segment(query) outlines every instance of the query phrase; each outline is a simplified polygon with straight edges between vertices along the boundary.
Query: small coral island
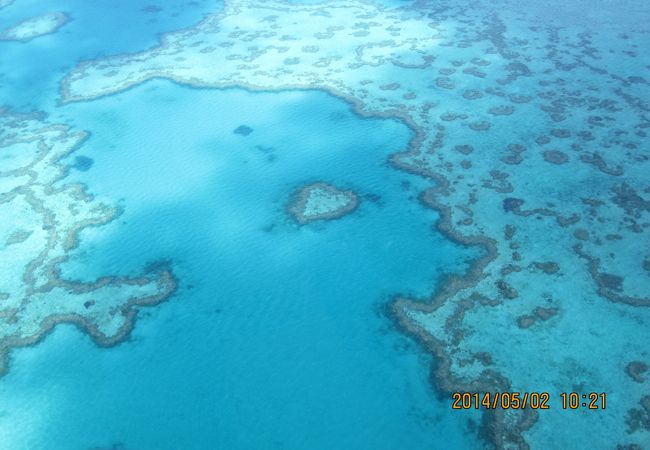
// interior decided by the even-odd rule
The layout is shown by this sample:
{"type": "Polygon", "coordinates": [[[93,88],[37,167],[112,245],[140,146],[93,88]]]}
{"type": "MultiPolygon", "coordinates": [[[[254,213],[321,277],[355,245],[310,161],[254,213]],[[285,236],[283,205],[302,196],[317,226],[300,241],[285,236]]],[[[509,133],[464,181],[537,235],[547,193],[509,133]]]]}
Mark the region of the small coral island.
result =
{"type": "Polygon", "coordinates": [[[288,212],[301,224],[306,224],[318,220],[330,220],[339,218],[353,211],[358,205],[358,197],[352,190],[343,190],[329,184],[322,182],[318,182],[304,186],[296,192],[288,208],[288,212]]]}
{"type": "Polygon", "coordinates": [[[27,19],[19,23],[0,32],[0,40],[27,41],[37,37],[55,32],[69,20],[66,14],[59,12],[54,12],[27,19]]]}

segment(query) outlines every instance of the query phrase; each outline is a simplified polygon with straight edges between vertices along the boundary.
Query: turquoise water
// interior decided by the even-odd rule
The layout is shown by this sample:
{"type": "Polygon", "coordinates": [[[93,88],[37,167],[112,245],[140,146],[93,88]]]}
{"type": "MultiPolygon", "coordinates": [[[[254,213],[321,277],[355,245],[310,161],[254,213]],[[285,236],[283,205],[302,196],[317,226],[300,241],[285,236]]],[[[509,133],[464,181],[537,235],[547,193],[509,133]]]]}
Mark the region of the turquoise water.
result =
{"type": "Polygon", "coordinates": [[[71,20],[53,33],[22,42],[0,41],[0,332],[0,356],[47,326],[43,318],[69,322],[80,316],[111,334],[116,330],[128,296],[154,291],[155,268],[171,267],[179,288],[159,306],[141,308],[132,331],[121,344],[105,349],[73,325],[59,325],[35,345],[11,350],[9,370],[0,377],[0,449],[334,449],[650,448],[650,358],[647,347],[650,204],[648,140],[650,125],[648,7],[642,0],[608,1],[455,2],[383,0],[335,3],[314,0],[242,3],[197,29],[188,28],[224,8],[224,2],[209,0],[18,0],[0,10],[0,32],[27,18],[63,11],[71,20]],[[541,410],[534,424],[519,411],[506,414],[452,409],[449,390],[551,392],[551,410],[541,410]],[[358,196],[359,208],[339,218],[299,226],[287,210],[296,192],[320,181],[358,196]],[[418,198],[436,183],[388,164],[389,155],[406,150],[418,129],[423,145],[394,159],[413,172],[426,168],[449,185],[430,197],[450,215],[444,224],[465,242],[483,236],[492,246],[464,248],[436,231],[437,213],[418,198]],[[86,207],[102,202],[122,211],[110,224],[84,227],[77,247],[66,253],[65,234],[101,214],[86,207]],[[607,409],[570,411],[560,406],[560,392],[606,393],[607,409]],[[29,170],[5,171],[56,144],[57,151],[75,148],[63,161],[69,172],[49,188],[59,169],[46,156],[29,170]],[[398,120],[358,115],[346,100],[319,90],[299,90],[295,85],[345,93],[378,117],[408,117],[411,128],[398,120]],[[41,127],[57,124],[89,135],[78,147],[57,127],[44,134],[41,127]],[[466,274],[464,289],[440,293],[450,274],[466,274]],[[92,283],[105,276],[142,277],[138,287],[111,277],[106,292],[92,283]],[[480,273],[467,270],[488,248],[493,258],[480,273]],[[96,199],[87,203],[69,185],[81,182],[96,199]],[[170,47],[158,48],[161,33],[188,30],[169,36],[170,47]],[[57,255],[68,259],[55,273],[57,255]],[[386,315],[389,305],[402,330],[386,315]],[[188,85],[233,87],[199,90],[188,85]],[[429,373],[440,367],[436,383],[429,373]],[[59,89],[65,79],[70,95],[59,89]]]}
{"type": "Polygon", "coordinates": [[[170,258],[181,288],[167,303],[143,313],[130,340],[114,349],[97,349],[83,333],[64,325],[38,346],[14,352],[10,373],[0,381],[0,437],[21,443],[14,448],[86,448],[121,443],[127,448],[450,448],[474,448],[479,444],[468,433],[468,416],[452,415],[447,401],[438,400],[428,384],[427,358],[397,333],[379,311],[392,294],[399,292],[425,295],[445,272],[462,272],[474,253],[457,247],[432,230],[436,214],[420,206],[414,197],[423,187],[420,180],[386,166],[387,155],[406,146],[411,130],[394,120],[364,119],[354,114],[347,103],[321,92],[252,93],[241,90],[195,90],[157,80],[118,96],[61,108],[70,124],[93,133],[76,155],[94,160],[90,170],[73,170],[66,180],[86,182],[95,195],[117,199],[125,213],[111,225],[84,231],[81,246],[62,272],[65,278],[90,280],[103,274],[137,274],[150,262],[170,258]],[[363,199],[358,211],[339,220],[299,227],[283,211],[291,192],[303,184],[321,179],[354,189],[363,199]],[[232,132],[242,124],[254,129],[247,137],[232,132]]]}
{"type": "Polygon", "coordinates": [[[208,0],[168,0],[159,3],[148,0],[46,0],[20,0],[0,10],[0,30],[28,18],[55,11],[65,12],[71,20],[55,33],[43,36],[28,42],[1,42],[0,77],[0,104],[22,110],[49,109],[57,103],[59,80],[81,60],[87,60],[109,55],[142,50],[156,45],[161,34],[171,30],[188,27],[201,20],[205,15],[218,9],[221,2],[208,0]]]}
{"type": "Polygon", "coordinates": [[[110,225],[84,233],[81,245],[63,271],[66,278],[91,280],[105,274],[137,274],[152,261],[171,260],[181,288],[165,305],[142,312],[130,340],[113,349],[100,349],[73,326],[60,326],[40,345],[12,352],[11,371],[0,380],[0,448],[14,449],[159,448],[393,448],[407,443],[409,448],[433,448],[437,439],[470,447],[478,444],[467,436],[467,418],[448,415],[448,402],[437,400],[428,383],[428,358],[398,333],[380,311],[395,292],[427,293],[443,272],[462,271],[471,253],[449,243],[430,229],[436,215],[411,200],[423,186],[419,180],[386,167],[387,155],[406,146],[412,132],[395,121],[361,119],[342,101],[320,92],[252,93],[239,90],[198,91],[159,81],[96,103],[57,107],[58,80],[80,60],[147,48],[155,44],[159,33],[188,26],[216,8],[214,2],[167,2],[155,11],[144,10],[151,2],[21,1],[2,10],[1,28],[48,11],[64,11],[73,19],[56,33],[25,43],[3,42],[0,90],[4,104],[19,110],[45,109],[51,118],[92,133],[90,138],[69,160],[72,170],[63,182],[82,181],[97,196],[124,209],[123,215],[110,225]],[[342,220],[299,228],[283,210],[291,193],[304,183],[319,180],[337,182],[373,199],[362,201],[359,211],[342,220]],[[244,123],[255,131],[246,138],[231,132],[244,123]]]}

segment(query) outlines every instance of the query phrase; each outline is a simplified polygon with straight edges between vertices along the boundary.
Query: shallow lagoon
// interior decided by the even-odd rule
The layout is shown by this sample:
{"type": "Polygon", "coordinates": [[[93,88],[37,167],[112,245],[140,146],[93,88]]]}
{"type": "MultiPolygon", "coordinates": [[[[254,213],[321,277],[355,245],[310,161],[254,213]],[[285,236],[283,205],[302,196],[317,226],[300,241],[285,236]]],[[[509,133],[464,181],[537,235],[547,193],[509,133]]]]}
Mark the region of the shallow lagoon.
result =
{"type": "Polygon", "coordinates": [[[423,181],[386,166],[386,156],[408,144],[410,129],[395,121],[359,118],[345,102],[321,92],[252,93],[241,90],[194,90],[158,80],[116,96],[62,108],[76,128],[91,130],[93,136],[74,154],[94,160],[88,171],[73,170],[67,180],[83,181],[102,199],[119,199],[125,213],[110,225],[84,231],[80,248],[64,269],[63,277],[91,279],[103,274],[139,273],[148,263],[170,258],[181,284],[178,293],[160,307],[144,311],[129,341],[113,349],[100,349],[72,327],[61,327],[37,347],[14,352],[11,370],[0,382],[0,438],[18,448],[93,448],[122,443],[125,448],[413,448],[474,448],[480,445],[468,430],[467,414],[453,415],[448,402],[436,399],[428,384],[428,359],[381,315],[381,307],[398,291],[424,296],[448,272],[462,272],[475,252],[451,244],[430,228],[437,215],[416,202],[423,181]],[[358,210],[342,219],[299,226],[285,213],[286,202],[297,187],[320,179],[354,190],[362,199],[358,210]],[[254,130],[247,136],[232,132],[243,124],[254,130]]]}
{"type": "MultiPolygon", "coordinates": [[[[170,302],[142,313],[132,340],[112,350],[99,349],[72,327],[61,327],[40,346],[15,352],[12,370],[0,383],[0,443],[11,448],[122,448],[263,447],[302,448],[325,442],[336,447],[422,447],[457,446],[468,424],[426,388],[428,359],[392,329],[378,311],[396,291],[422,296],[440,286],[440,273],[460,270],[470,252],[444,245],[430,227],[437,217],[412,198],[427,185],[383,166],[387,153],[405,147],[409,131],[393,122],[359,120],[341,102],[317,93],[252,94],[241,91],[194,91],[156,82],[99,102],[57,108],[59,81],[82,59],[143,50],[156,45],[156,33],[183,28],[197,22],[215,3],[168,1],[160,11],[147,1],[20,0],[2,10],[1,27],[47,11],[63,10],[74,19],[55,33],[24,43],[3,43],[0,65],[0,98],[18,111],[44,110],[50,119],[94,134],[69,160],[72,178],[83,182],[106,203],[122,205],[125,214],[110,226],[87,230],[65,276],[90,280],[106,273],[140,275],[147,264],[169,257],[182,286],[170,302]],[[298,226],[283,213],[289,196],[303,185],[324,180],[359,192],[362,207],[340,221],[298,226]]],[[[595,291],[598,279],[574,252],[576,242],[602,261],[602,271],[626,276],[615,288],[645,297],[648,277],[643,252],[647,234],[620,233],[617,220],[639,219],[621,214],[618,182],[633,183],[631,194],[645,190],[646,157],[647,65],[647,6],[639,1],[595,5],[576,2],[487,2],[463,11],[461,1],[433,9],[430,26],[444,37],[432,50],[433,65],[403,74],[365,66],[357,81],[377,78],[375,95],[422,106],[429,88],[437,108],[424,115],[426,131],[444,130],[444,138],[428,162],[447,171],[456,193],[447,199],[459,230],[497,239],[500,254],[476,292],[495,298],[501,277],[520,294],[517,300],[476,308],[457,320],[452,317],[461,295],[421,320],[430,335],[446,339],[469,330],[465,339],[447,346],[444,354],[459,365],[450,372],[475,378],[474,366],[462,362],[467,352],[488,351],[494,365],[519,390],[587,388],[608,391],[607,413],[546,414],[523,436],[532,447],[590,444],[602,448],[649,441],[637,416],[646,385],[626,373],[632,361],[647,361],[647,310],[610,303],[595,291]],[[524,213],[539,207],[566,216],[579,212],[583,221],[563,231],[549,216],[521,215],[502,207],[522,201],[524,213]],[[559,263],[559,273],[542,275],[536,263],[559,263]],[[550,318],[538,318],[538,305],[552,306],[550,318]],[[586,207],[598,198],[606,205],[599,213],[586,207]],[[481,195],[473,205],[462,196],[471,191],[481,195]],[[403,96],[395,85],[416,87],[403,96]],[[508,62],[520,56],[525,66],[508,62]]],[[[331,79],[336,87],[356,82],[346,69],[331,79]]],[[[258,75],[239,74],[236,79],[248,86],[258,75]]],[[[471,432],[462,446],[479,446],[471,432]]],[[[192,57],[200,48],[187,47],[182,54],[192,57]]],[[[303,56],[299,46],[290,55],[303,56]]]]}
{"type": "Polygon", "coordinates": [[[207,0],[168,0],[158,5],[149,0],[95,0],[91,2],[84,0],[20,0],[0,9],[0,31],[30,18],[53,12],[64,12],[70,20],[53,34],[48,34],[26,42],[1,41],[0,80],[0,104],[24,111],[38,110],[57,111],[52,107],[57,103],[58,91],[58,80],[80,61],[118,53],[138,51],[156,45],[162,33],[194,25],[210,12],[218,10],[222,2],[207,0]]]}

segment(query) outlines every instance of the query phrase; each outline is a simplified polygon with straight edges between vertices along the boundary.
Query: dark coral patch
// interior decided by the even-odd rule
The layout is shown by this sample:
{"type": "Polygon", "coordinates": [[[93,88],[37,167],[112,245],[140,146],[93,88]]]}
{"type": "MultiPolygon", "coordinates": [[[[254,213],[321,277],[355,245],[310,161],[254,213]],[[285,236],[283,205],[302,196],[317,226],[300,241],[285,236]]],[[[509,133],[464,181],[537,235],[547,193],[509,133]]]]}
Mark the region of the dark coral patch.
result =
{"type": "Polygon", "coordinates": [[[544,160],[550,163],[554,164],[559,165],[567,163],[569,159],[568,155],[560,151],[556,150],[548,150],[543,152],[543,156],[544,160]]]}
{"type": "Polygon", "coordinates": [[[144,7],[140,10],[146,13],[156,13],[162,11],[162,8],[156,5],[148,5],[144,7]]]}
{"type": "Polygon", "coordinates": [[[523,157],[521,155],[525,150],[526,152],[526,147],[520,144],[509,144],[507,147],[508,154],[499,159],[506,164],[513,165],[518,165],[523,161],[523,157]]]}
{"type": "Polygon", "coordinates": [[[535,315],[539,320],[546,321],[550,319],[559,313],[559,309],[558,308],[554,308],[536,307],[533,311],[535,315]]]}
{"type": "Polygon", "coordinates": [[[76,156],[73,164],[72,167],[77,170],[85,172],[91,168],[94,162],[95,161],[91,158],[84,156],[76,156]]]}
{"type": "Polygon", "coordinates": [[[463,68],[463,73],[474,76],[480,78],[485,78],[487,74],[479,70],[474,67],[469,67],[464,69],[463,68]]]}
{"type": "Polygon", "coordinates": [[[532,316],[531,314],[520,316],[517,320],[517,324],[519,328],[524,329],[529,328],[534,325],[539,321],[546,321],[550,319],[559,313],[559,308],[554,308],[536,307],[534,310],[532,316]]]}
{"type": "Polygon", "coordinates": [[[582,241],[585,241],[589,239],[589,234],[587,230],[580,228],[581,229],[577,229],[574,233],[574,237],[582,241]]]}
{"type": "Polygon", "coordinates": [[[571,134],[570,130],[566,129],[554,129],[550,131],[552,135],[558,138],[568,138],[572,135],[571,134]]]}
{"type": "Polygon", "coordinates": [[[445,113],[440,116],[441,120],[446,121],[452,121],[460,119],[467,119],[468,117],[466,114],[460,113],[446,112],[448,113],[445,113]]]}
{"type": "Polygon", "coordinates": [[[503,105],[499,106],[493,107],[488,110],[489,113],[495,116],[508,116],[513,114],[515,109],[511,106],[507,105],[503,105]]]}
{"type": "Polygon", "coordinates": [[[455,85],[450,78],[446,77],[438,77],[435,81],[436,86],[446,89],[454,89],[455,85]]]}
{"type": "Polygon", "coordinates": [[[617,185],[612,188],[612,192],[615,194],[612,199],[619,207],[625,210],[626,214],[639,218],[642,212],[650,212],[650,200],[646,200],[635,191],[631,186],[626,183],[622,183],[621,185],[617,185]]]}
{"type": "Polygon", "coordinates": [[[603,173],[614,176],[619,176],[623,175],[623,168],[620,166],[610,167],[602,157],[599,153],[594,152],[589,154],[583,154],[580,156],[580,160],[588,164],[591,164],[598,168],[603,173]]]}
{"type": "Polygon", "coordinates": [[[480,58],[475,57],[470,60],[470,62],[473,64],[484,67],[488,66],[492,63],[490,61],[480,58]]]}
{"type": "Polygon", "coordinates": [[[524,203],[523,199],[509,197],[503,200],[503,207],[504,211],[509,212],[515,212],[519,211],[519,210],[524,203]]]}
{"type": "Polygon", "coordinates": [[[529,315],[523,315],[525,316],[520,316],[517,320],[517,324],[520,329],[526,329],[530,327],[535,324],[536,321],[534,317],[529,315]]]}
{"type": "Polygon", "coordinates": [[[479,99],[483,97],[483,93],[481,91],[473,89],[469,89],[469,90],[464,91],[463,96],[465,99],[470,100],[474,100],[479,99]]]}
{"type": "Polygon", "coordinates": [[[377,194],[372,193],[368,193],[363,196],[364,198],[365,199],[373,203],[379,203],[381,200],[381,196],[377,194]]]}
{"type": "Polygon", "coordinates": [[[640,399],[640,408],[633,408],[629,410],[626,419],[626,423],[628,426],[628,432],[631,433],[642,429],[646,430],[650,430],[650,395],[646,395],[640,399]]]}
{"type": "Polygon", "coordinates": [[[386,91],[396,90],[400,88],[400,84],[398,83],[392,83],[388,84],[382,85],[380,87],[381,90],[388,90],[386,91]]]}
{"type": "Polygon", "coordinates": [[[509,95],[510,102],[521,104],[530,102],[533,99],[529,96],[520,94],[513,94],[509,95]]]}
{"type": "Polygon", "coordinates": [[[581,131],[576,134],[583,140],[586,141],[590,141],[596,139],[590,131],[581,131]]]}
{"type": "Polygon", "coordinates": [[[628,376],[638,383],[642,383],[646,380],[644,374],[648,369],[648,365],[643,362],[639,361],[632,361],[626,366],[625,371],[628,376]]]}
{"type": "Polygon", "coordinates": [[[536,268],[543,271],[544,273],[549,274],[554,274],[558,272],[560,268],[558,264],[554,262],[534,262],[533,264],[535,268],[536,268]]]}
{"type": "Polygon", "coordinates": [[[469,126],[472,130],[477,131],[485,131],[489,130],[491,126],[490,122],[484,121],[477,121],[479,122],[474,122],[469,124],[469,126]]]}
{"type": "Polygon", "coordinates": [[[503,280],[499,280],[495,283],[497,288],[502,297],[509,299],[514,299],[518,297],[518,291],[513,287],[503,280]]]}
{"type": "Polygon", "coordinates": [[[253,129],[245,125],[240,125],[240,126],[236,128],[233,132],[235,134],[241,135],[243,136],[247,136],[253,132],[253,129]]]}
{"type": "Polygon", "coordinates": [[[457,151],[463,154],[467,155],[473,152],[474,150],[474,148],[470,145],[465,144],[463,145],[457,145],[453,148],[457,151]]]}
{"type": "Polygon", "coordinates": [[[33,232],[20,229],[10,234],[5,243],[6,246],[17,244],[21,243],[27,240],[32,234],[33,232]]]}
{"type": "Polygon", "coordinates": [[[624,279],[620,276],[608,273],[598,273],[598,282],[605,287],[610,290],[617,291],[622,291],[622,286],[624,279]]]}

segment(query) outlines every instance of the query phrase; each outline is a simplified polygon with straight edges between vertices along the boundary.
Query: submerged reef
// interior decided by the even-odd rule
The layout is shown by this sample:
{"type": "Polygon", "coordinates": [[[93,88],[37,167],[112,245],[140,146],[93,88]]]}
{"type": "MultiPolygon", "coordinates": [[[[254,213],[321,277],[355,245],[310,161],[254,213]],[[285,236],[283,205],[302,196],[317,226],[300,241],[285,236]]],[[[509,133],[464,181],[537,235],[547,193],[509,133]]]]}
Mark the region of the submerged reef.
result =
{"type": "Polygon", "coordinates": [[[247,136],[253,132],[254,130],[251,128],[245,125],[240,125],[240,126],[236,128],[232,133],[237,134],[243,136],[247,136]]]}
{"type": "Polygon", "coordinates": [[[407,149],[396,149],[388,164],[431,181],[431,187],[419,195],[419,201],[441,214],[436,229],[460,244],[483,248],[483,253],[464,277],[451,277],[427,299],[398,296],[388,309],[396,324],[435,357],[430,378],[439,391],[548,391],[555,400],[561,392],[589,389],[617,397],[604,411],[589,413],[562,411],[557,399],[550,410],[491,410],[484,412],[481,433],[495,448],[568,448],[578,441],[586,448],[631,447],[650,442],[647,422],[647,384],[639,383],[639,365],[625,371],[630,361],[648,361],[649,281],[647,274],[650,218],[649,154],[650,103],[645,78],[650,58],[636,43],[647,39],[648,26],[634,19],[650,12],[628,15],[629,25],[591,19],[568,26],[555,25],[570,16],[539,19],[553,8],[528,10],[509,1],[475,2],[466,8],[455,3],[420,1],[396,10],[369,3],[336,1],[315,5],[227,0],[223,10],[188,29],[164,35],[159,46],[137,54],[125,54],[81,63],[60,82],[62,102],[84,101],[115,93],[158,77],[197,87],[243,87],[254,90],[321,89],[348,101],[359,115],[401,119],[414,133],[407,149]]]}
{"type": "Polygon", "coordinates": [[[3,269],[0,279],[0,376],[7,370],[8,354],[12,348],[33,345],[60,323],[74,324],[89,333],[98,345],[107,346],[114,345],[128,336],[140,307],[160,303],[176,289],[176,282],[166,262],[156,265],[138,277],[103,276],[90,283],[62,278],[60,268],[77,246],[79,233],[86,228],[105,225],[120,215],[118,209],[95,200],[83,185],[63,182],[68,169],[61,161],[75,151],[86,140],[86,133],[72,130],[66,126],[48,123],[39,114],[19,115],[0,109],[0,216],[11,219],[0,221],[0,265],[3,269]]]}
{"type": "Polygon", "coordinates": [[[352,190],[343,190],[329,184],[322,182],[318,182],[305,186],[298,190],[287,210],[295,220],[302,224],[306,224],[313,221],[320,220],[330,220],[339,218],[355,210],[358,205],[358,197],[352,190]]]}
{"type": "MultiPolygon", "coordinates": [[[[16,24],[0,32],[0,40],[12,40],[25,42],[37,37],[55,32],[69,21],[68,15],[60,12],[54,12],[27,19],[16,24]]],[[[0,4],[0,8],[4,5],[0,4]]]]}

